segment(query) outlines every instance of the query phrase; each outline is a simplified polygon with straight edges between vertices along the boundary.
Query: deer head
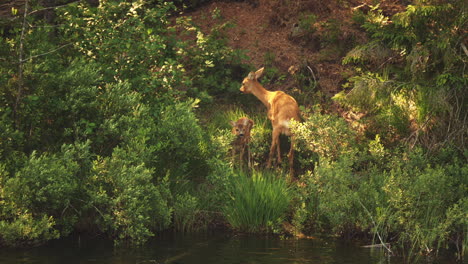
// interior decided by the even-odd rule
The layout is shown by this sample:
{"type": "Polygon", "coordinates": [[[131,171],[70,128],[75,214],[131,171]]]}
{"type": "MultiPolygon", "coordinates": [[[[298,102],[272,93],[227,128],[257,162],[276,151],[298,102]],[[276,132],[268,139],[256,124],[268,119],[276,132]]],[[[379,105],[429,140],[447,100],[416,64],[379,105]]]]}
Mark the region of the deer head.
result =
{"type": "Polygon", "coordinates": [[[262,76],[264,68],[262,66],[262,68],[258,70],[255,72],[250,72],[247,77],[243,79],[242,85],[240,89],[241,92],[247,94],[252,93],[252,91],[258,83],[258,79],[262,76]]]}
{"type": "Polygon", "coordinates": [[[232,129],[232,133],[238,137],[241,138],[245,138],[250,137],[250,131],[252,128],[254,124],[254,122],[248,118],[244,117],[241,118],[235,122],[236,121],[230,121],[231,126],[233,127],[232,129]]]}

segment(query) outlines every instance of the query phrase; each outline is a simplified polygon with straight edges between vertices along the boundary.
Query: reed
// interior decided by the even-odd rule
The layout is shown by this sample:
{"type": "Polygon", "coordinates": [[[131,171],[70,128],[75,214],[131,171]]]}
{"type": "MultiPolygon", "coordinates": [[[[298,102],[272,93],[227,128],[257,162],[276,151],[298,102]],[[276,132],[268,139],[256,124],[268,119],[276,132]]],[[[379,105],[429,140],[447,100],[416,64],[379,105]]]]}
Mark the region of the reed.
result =
{"type": "Polygon", "coordinates": [[[252,233],[257,233],[268,232],[276,223],[281,223],[284,217],[290,201],[290,190],[287,184],[286,177],[278,177],[272,173],[266,172],[254,171],[251,176],[241,172],[232,176],[228,180],[228,189],[230,198],[224,207],[224,214],[231,227],[237,231],[252,233]]]}

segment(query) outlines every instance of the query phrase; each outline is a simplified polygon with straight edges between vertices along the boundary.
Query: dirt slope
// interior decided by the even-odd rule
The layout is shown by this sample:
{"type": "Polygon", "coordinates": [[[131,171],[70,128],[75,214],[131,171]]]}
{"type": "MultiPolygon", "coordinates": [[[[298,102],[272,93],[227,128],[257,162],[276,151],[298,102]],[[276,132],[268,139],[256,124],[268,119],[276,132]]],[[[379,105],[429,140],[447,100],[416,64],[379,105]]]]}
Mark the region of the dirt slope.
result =
{"type": "MultiPolygon", "coordinates": [[[[186,15],[192,16],[195,22],[208,32],[217,21],[211,17],[212,12],[217,9],[225,20],[233,23],[237,26],[227,32],[230,41],[230,45],[234,48],[247,50],[247,54],[251,59],[250,63],[258,67],[264,66],[266,55],[271,61],[271,65],[290,77],[291,70],[288,74],[288,69],[294,70],[309,66],[318,80],[320,89],[330,95],[336,93],[340,88],[346,77],[342,73],[350,70],[341,65],[342,54],[333,54],[333,50],[328,50],[320,42],[320,33],[326,31],[321,27],[324,22],[332,19],[343,21],[351,18],[351,9],[339,7],[333,2],[327,6],[314,4],[321,1],[288,1],[289,5],[282,4],[278,1],[259,0],[257,5],[247,1],[241,2],[213,2],[186,15]],[[311,26],[315,28],[315,36],[310,37],[298,36],[293,36],[301,17],[311,13],[316,16],[316,21],[311,26]],[[305,6],[304,2],[309,2],[305,6]]],[[[362,41],[363,35],[360,31],[349,27],[343,34],[352,34],[362,41]]],[[[284,90],[290,87],[272,87],[269,89],[280,89],[284,90]]],[[[338,38],[346,38],[346,36],[338,36],[338,38]]],[[[347,25],[352,23],[346,21],[347,25]]]]}
{"type": "MultiPolygon", "coordinates": [[[[215,1],[185,14],[192,17],[195,23],[202,27],[203,31],[207,32],[220,21],[212,17],[213,12],[218,12],[224,20],[234,23],[236,26],[227,32],[229,43],[233,48],[247,50],[247,54],[251,59],[250,63],[257,67],[265,66],[266,56],[271,60],[271,66],[278,68],[289,79],[293,79],[291,74],[298,70],[305,72],[312,70],[321,90],[325,95],[332,96],[342,89],[342,85],[353,72],[351,67],[342,65],[341,60],[351,48],[358,43],[364,43],[366,39],[365,33],[353,20],[353,12],[358,9],[366,13],[372,0],[363,1],[355,0],[340,1],[300,0],[283,1],[263,0],[251,1],[215,1]]],[[[381,6],[388,15],[402,10],[403,6],[396,0],[382,1],[381,6]]],[[[292,88],[286,82],[277,87],[273,84],[270,89],[286,90],[292,88]]]]}

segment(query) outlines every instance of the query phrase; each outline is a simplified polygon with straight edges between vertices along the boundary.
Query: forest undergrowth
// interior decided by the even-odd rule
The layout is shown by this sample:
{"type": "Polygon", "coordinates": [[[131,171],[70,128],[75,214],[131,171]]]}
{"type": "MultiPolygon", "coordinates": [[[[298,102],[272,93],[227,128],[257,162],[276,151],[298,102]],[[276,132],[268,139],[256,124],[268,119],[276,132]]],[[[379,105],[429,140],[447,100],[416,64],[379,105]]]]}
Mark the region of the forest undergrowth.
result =
{"type": "MultiPolygon", "coordinates": [[[[449,252],[460,261],[468,252],[467,78],[466,17],[462,1],[413,1],[391,14],[385,11],[386,1],[354,7],[354,1],[332,1],[335,7],[352,10],[349,21],[326,20],[309,7],[298,13],[293,41],[317,52],[318,63],[332,53],[348,70],[341,75],[345,81],[335,92],[325,91],[319,70],[308,61],[295,64],[287,72],[277,63],[282,59],[270,49],[264,52],[261,65],[252,64],[247,51],[230,47],[229,31],[238,26],[224,17],[220,8],[205,15],[217,23],[207,31],[180,11],[199,8],[211,1],[194,1],[185,8],[179,1],[107,1],[91,2],[49,1],[50,6],[44,6],[42,1],[26,0],[21,7],[12,7],[10,15],[0,20],[0,218],[0,245],[13,247],[37,245],[75,233],[104,234],[119,244],[140,245],[163,230],[172,229],[178,232],[193,232],[218,228],[228,231],[260,234],[271,233],[287,238],[299,234],[319,234],[391,246],[387,253],[406,256],[409,262],[416,256],[449,252]],[[282,87],[299,102],[303,121],[294,123],[291,128],[296,138],[295,177],[287,178],[287,162],[266,170],[272,130],[263,105],[253,95],[242,95],[239,91],[241,80],[260,66],[265,66],[265,73],[260,82],[266,87],[282,87]],[[233,138],[229,122],[245,116],[254,121],[251,146],[253,169],[242,170],[230,155],[233,138]],[[364,37],[353,40],[345,30],[350,27],[360,30],[364,37]],[[294,227],[294,233],[284,229],[284,222],[294,227]]],[[[261,27],[282,27],[278,16],[261,27]]],[[[285,156],[288,149],[288,137],[283,137],[281,146],[285,156]]]]}

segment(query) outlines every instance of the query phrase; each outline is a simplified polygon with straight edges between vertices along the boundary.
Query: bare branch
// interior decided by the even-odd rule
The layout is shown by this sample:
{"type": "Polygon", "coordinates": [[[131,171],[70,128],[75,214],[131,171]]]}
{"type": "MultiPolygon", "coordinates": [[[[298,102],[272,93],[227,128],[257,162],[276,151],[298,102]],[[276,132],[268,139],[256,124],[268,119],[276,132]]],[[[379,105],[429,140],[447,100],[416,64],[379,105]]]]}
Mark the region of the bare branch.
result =
{"type": "Polygon", "coordinates": [[[51,7],[47,7],[40,9],[35,10],[28,13],[27,15],[29,15],[39,12],[51,9],[54,9],[63,7],[68,6],[74,3],[80,2],[79,0],[77,1],[72,2],[62,5],[60,5],[51,7]]]}
{"type": "Polygon", "coordinates": [[[311,67],[307,65],[307,67],[309,70],[310,71],[315,83],[317,83],[317,80],[313,71],[311,67]]]}
{"type": "MultiPolygon", "coordinates": [[[[393,253],[388,243],[384,243],[384,242],[378,231],[377,230],[375,231],[379,239],[382,246],[383,247],[391,254],[393,255],[393,253]]],[[[374,226],[377,228],[377,226],[371,214],[368,210],[358,198],[358,201],[360,204],[364,209],[369,216],[374,226]]]]}
{"type": "Polygon", "coordinates": [[[61,49],[66,47],[70,45],[72,45],[72,43],[68,43],[50,51],[40,54],[32,56],[28,58],[22,60],[21,63],[23,63],[34,58],[47,55],[61,49]]]}
{"type": "Polygon", "coordinates": [[[18,107],[19,107],[22,95],[24,83],[23,80],[23,68],[24,46],[24,42],[25,34],[27,23],[27,13],[29,1],[27,0],[25,2],[24,11],[25,9],[25,11],[23,15],[22,30],[21,31],[19,47],[19,55],[18,76],[18,89],[14,106],[14,110],[15,122],[16,126],[19,127],[19,120],[17,117],[18,107]]]}
{"type": "Polygon", "coordinates": [[[468,56],[468,50],[466,46],[465,47],[464,43],[461,43],[461,46],[466,55],[468,56]]]}

